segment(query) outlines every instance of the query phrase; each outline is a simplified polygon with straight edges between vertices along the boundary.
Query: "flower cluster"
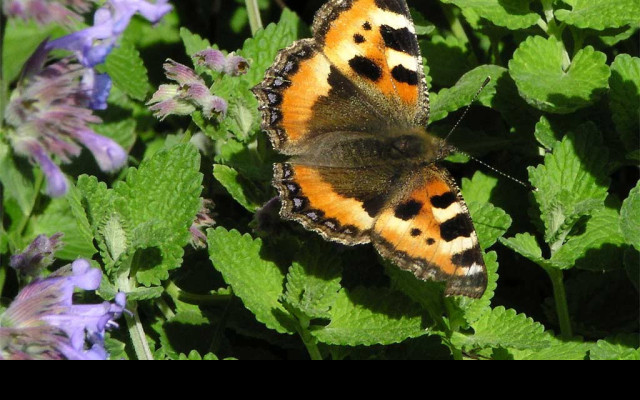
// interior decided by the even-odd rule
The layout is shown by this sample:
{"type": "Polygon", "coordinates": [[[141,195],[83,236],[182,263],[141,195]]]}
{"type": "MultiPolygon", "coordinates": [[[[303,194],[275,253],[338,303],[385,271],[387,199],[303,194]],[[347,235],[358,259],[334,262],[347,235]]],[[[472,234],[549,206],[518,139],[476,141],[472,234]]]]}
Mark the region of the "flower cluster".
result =
{"type": "Polygon", "coordinates": [[[207,241],[207,237],[204,232],[209,228],[215,226],[215,221],[213,218],[214,201],[207,199],[202,199],[202,206],[189,230],[191,235],[191,243],[194,248],[202,248],[206,247],[207,241]]]}
{"type": "MultiPolygon", "coordinates": [[[[204,79],[197,74],[193,69],[169,59],[164,65],[166,78],[177,82],[177,84],[165,84],[160,86],[158,90],[147,104],[150,105],[149,109],[154,112],[155,116],[161,120],[170,115],[188,115],[200,108],[204,116],[209,119],[215,116],[225,116],[229,105],[223,98],[213,95],[205,83],[204,79]]],[[[249,67],[248,62],[242,57],[232,54],[225,56],[222,52],[212,49],[207,49],[193,55],[196,64],[206,67],[214,71],[234,76],[246,73],[249,67]]]]}
{"type": "Polygon", "coordinates": [[[81,149],[78,143],[88,148],[93,154],[100,167],[105,171],[113,171],[122,167],[127,160],[127,153],[115,142],[94,132],[89,126],[102,121],[91,111],[91,106],[100,107],[104,102],[110,86],[110,81],[105,81],[101,75],[97,75],[70,59],[64,59],[45,67],[38,61],[46,59],[46,44],[39,48],[29,62],[25,71],[28,71],[20,85],[13,93],[5,112],[7,123],[14,128],[9,137],[15,152],[20,155],[30,158],[38,163],[47,178],[47,192],[51,197],[63,196],[68,191],[68,184],[61,170],[53,161],[50,155],[54,155],[64,162],[69,162],[71,158],[80,155],[81,149]]]}
{"type": "Polygon", "coordinates": [[[67,266],[62,268],[46,278],[35,280],[21,291],[4,313],[0,317],[0,359],[70,359],[74,360],[105,359],[109,356],[104,347],[105,331],[118,326],[114,321],[119,318],[125,310],[126,298],[122,292],[118,294],[113,303],[105,302],[98,304],[73,304],[73,295],[76,288],[87,290],[96,290],[100,285],[102,274],[100,270],[92,268],[86,260],[80,259],[67,266]]]}
{"type": "Polygon", "coordinates": [[[33,19],[43,25],[54,23],[65,25],[80,21],[82,17],[78,14],[84,14],[90,10],[95,0],[5,0],[3,3],[3,11],[8,17],[12,18],[33,19]]]}
{"type": "MultiPolygon", "coordinates": [[[[93,26],[70,34],[49,42],[45,41],[35,52],[25,66],[22,80],[12,95],[5,112],[7,122],[11,129],[8,136],[16,153],[29,158],[40,166],[47,179],[47,194],[53,197],[65,195],[68,189],[68,183],[60,168],[53,160],[53,156],[66,163],[80,154],[82,145],[91,151],[99,166],[104,172],[113,172],[123,167],[127,159],[127,152],[115,142],[94,132],[89,125],[102,122],[92,111],[106,108],[111,85],[110,76],[96,72],[93,67],[104,62],[134,15],[138,13],[151,22],[157,22],[172,9],[167,0],[158,0],[155,4],[144,0],[107,0],[104,6],[95,11],[93,26]],[[69,50],[75,55],[45,66],[49,53],[55,49],[69,50]]],[[[36,17],[26,12],[32,8],[50,7],[50,11],[66,5],[77,11],[88,11],[89,3],[78,0],[39,2],[35,1],[13,1],[5,7],[7,14],[36,17]]]]}
{"type": "Polygon", "coordinates": [[[22,253],[12,256],[10,260],[10,266],[20,272],[21,275],[35,277],[39,275],[41,271],[51,265],[53,262],[54,253],[62,247],[61,239],[64,234],[58,233],[50,237],[46,235],[39,235],[22,253]]]}

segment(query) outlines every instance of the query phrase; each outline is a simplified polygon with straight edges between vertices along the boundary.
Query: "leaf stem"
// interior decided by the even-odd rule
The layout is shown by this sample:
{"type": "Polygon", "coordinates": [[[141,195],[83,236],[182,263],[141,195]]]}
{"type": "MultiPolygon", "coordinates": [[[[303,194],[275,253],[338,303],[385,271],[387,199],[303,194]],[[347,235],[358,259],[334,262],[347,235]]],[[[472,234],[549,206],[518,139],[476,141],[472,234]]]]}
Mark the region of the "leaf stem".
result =
{"type": "Polygon", "coordinates": [[[442,9],[445,16],[450,25],[451,30],[455,37],[461,40],[465,43],[469,43],[469,39],[462,25],[458,16],[454,12],[452,7],[442,4],[442,9]]]}
{"type": "Polygon", "coordinates": [[[137,310],[137,305],[135,302],[131,302],[127,308],[132,314],[126,313],[125,316],[128,327],[130,337],[138,360],[153,360],[153,356],[142,325],[137,310]]]}
{"type": "Polygon", "coordinates": [[[0,298],[2,298],[2,295],[4,287],[6,281],[7,267],[4,263],[1,263],[0,266],[0,298]]]}
{"type": "Polygon", "coordinates": [[[256,32],[263,28],[263,26],[258,5],[257,0],[245,0],[246,5],[251,29],[252,35],[255,36],[256,32]]]}
{"type": "Polygon", "coordinates": [[[303,316],[298,316],[299,327],[298,328],[298,332],[310,356],[311,360],[317,360],[315,361],[323,360],[323,358],[317,344],[317,341],[313,335],[309,332],[310,320],[303,316]]]}
{"type": "Polygon", "coordinates": [[[563,271],[556,268],[550,267],[545,269],[549,275],[552,283],[556,308],[561,334],[561,338],[564,340],[570,340],[573,336],[571,323],[563,280],[563,271]]]}
{"type": "Polygon", "coordinates": [[[205,294],[207,295],[190,293],[179,288],[173,281],[169,281],[165,287],[165,291],[173,298],[188,304],[197,305],[204,305],[219,304],[222,302],[228,301],[234,297],[230,289],[228,293],[205,294]]]}

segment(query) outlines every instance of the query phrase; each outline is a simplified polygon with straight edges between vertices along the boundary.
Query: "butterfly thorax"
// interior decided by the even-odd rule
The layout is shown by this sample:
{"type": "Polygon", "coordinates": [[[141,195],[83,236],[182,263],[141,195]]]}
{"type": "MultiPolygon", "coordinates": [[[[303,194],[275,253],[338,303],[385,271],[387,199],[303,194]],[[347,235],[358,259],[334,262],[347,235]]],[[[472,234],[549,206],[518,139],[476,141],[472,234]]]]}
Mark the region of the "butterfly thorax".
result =
{"type": "Polygon", "coordinates": [[[400,164],[423,165],[433,163],[445,157],[448,149],[443,140],[427,133],[423,128],[388,130],[376,133],[360,132],[333,132],[324,134],[311,141],[296,155],[292,158],[293,162],[306,165],[329,167],[365,168],[374,166],[400,164]]]}

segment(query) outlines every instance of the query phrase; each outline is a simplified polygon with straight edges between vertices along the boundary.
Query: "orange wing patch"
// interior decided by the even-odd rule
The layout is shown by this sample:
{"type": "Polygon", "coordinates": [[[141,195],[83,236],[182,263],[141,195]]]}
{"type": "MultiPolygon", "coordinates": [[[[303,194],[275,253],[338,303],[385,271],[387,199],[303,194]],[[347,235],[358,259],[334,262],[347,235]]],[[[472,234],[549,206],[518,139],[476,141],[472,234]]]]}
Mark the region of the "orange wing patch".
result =
{"type": "Polygon", "coordinates": [[[418,185],[405,196],[397,200],[392,207],[387,207],[377,219],[374,226],[373,241],[382,255],[395,261],[400,267],[411,271],[419,278],[427,280],[447,281],[447,294],[461,294],[473,297],[480,297],[486,286],[486,271],[474,228],[463,200],[459,195],[459,191],[443,170],[430,166],[425,172],[428,177],[424,183],[418,185]]]}
{"type": "Polygon", "coordinates": [[[284,218],[296,220],[303,224],[306,228],[317,232],[327,239],[351,245],[370,242],[369,233],[375,220],[365,211],[362,201],[344,196],[336,192],[333,186],[323,178],[319,168],[288,163],[274,165],[274,185],[278,190],[283,203],[281,214],[284,218]]]}
{"type": "Polygon", "coordinates": [[[423,76],[421,57],[415,33],[415,29],[406,5],[392,0],[333,0],[324,6],[315,22],[313,27],[316,39],[328,59],[346,76],[368,90],[380,94],[400,106],[408,107],[415,113],[420,103],[426,101],[423,97],[423,76]]]}
{"type": "Polygon", "coordinates": [[[328,82],[328,77],[330,73],[330,64],[324,55],[317,50],[315,42],[311,39],[307,39],[296,42],[289,48],[280,53],[274,64],[266,74],[266,79],[252,90],[260,101],[263,114],[263,127],[268,133],[275,148],[286,154],[293,154],[297,143],[309,136],[310,122],[313,116],[313,106],[322,96],[328,96],[331,87],[328,82]]]}

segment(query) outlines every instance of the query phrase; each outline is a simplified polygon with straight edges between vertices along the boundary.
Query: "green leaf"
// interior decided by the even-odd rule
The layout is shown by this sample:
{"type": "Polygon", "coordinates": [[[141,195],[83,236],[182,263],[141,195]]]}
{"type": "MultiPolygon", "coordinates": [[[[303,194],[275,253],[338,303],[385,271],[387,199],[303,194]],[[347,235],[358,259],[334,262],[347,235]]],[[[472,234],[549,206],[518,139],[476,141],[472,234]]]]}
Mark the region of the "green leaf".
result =
{"type": "Polygon", "coordinates": [[[124,40],[118,47],[114,48],[107,58],[105,64],[106,71],[112,79],[114,85],[120,89],[132,98],[141,101],[145,99],[151,87],[148,78],[147,70],[139,53],[132,42],[124,40]]]}
{"type": "Polygon", "coordinates": [[[607,90],[610,71],[606,63],[606,55],[593,49],[589,46],[580,50],[569,64],[568,56],[562,43],[552,37],[547,39],[539,36],[531,36],[521,43],[509,64],[509,71],[517,86],[522,97],[531,105],[543,111],[562,114],[570,113],[578,109],[583,108],[594,103],[603,91],[607,90]]]}
{"type": "Polygon", "coordinates": [[[338,298],[338,293],[341,288],[340,284],[342,268],[340,258],[327,243],[320,243],[314,240],[309,246],[305,246],[298,255],[297,259],[289,270],[286,280],[286,290],[282,300],[289,306],[299,311],[308,319],[320,318],[327,319],[331,318],[329,312],[338,298]]]}
{"type": "Polygon", "coordinates": [[[554,131],[548,118],[544,116],[542,116],[539,121],[536,125],[534,134],[537,140],[545,149],[549,151],[553,149],[556,143],[560,140],[554,131]]]}
{"type": "Polygon", "coordinates": [[[536,24],[540,17],[537,13],[531,11],[529,7],[532,0],[441,0],[445,3],[454,4],[463,9],[463,10],[468,8],[472,10],[481,17],[486,19],[498,26],[506,27],[511,30],[524,29],[536,24]]]}
{"type": "Polygon", "coordinates": [[[585,360],[590,350],[594,347],[592,343],[588,342],[574,341],[568,342],[557,339],[549,335],[549,342],[548,346],[541,348],[520,350],[514,349],[509,350],[515,360],[585,360]]]}
{"type": "Polygon", "coordinates": [[[200,167],[200,156],[196,148],[190,144],[184,144],[160,152],[143,162],[138,169],[130,169],[127,174],[126,182],[119,183],[114,189],[116,196],[116,209],[123,215],[123,221],[131,228],[132,247],[139,249],[150,249],[157,248],[157,251],[148,251],[144,253],[148,260],[139,260],[145,268],[136,272],[138,282],[147,286],[160,284],[161,280],[168,279],[168,270],[179,267],[182,256],[182,248],[190,241],[189,229],[201,207],[202,176],[199,171],[200,167]]]}
{"type": "Polygon", "coordinates": [[[19,18],[8,18],[6,24],[4,34],[2,40],[2,73],[2,78],[7,86],[12,82],[19,77],[24,64],[26,62],[43,40],[55,33],[58,34],[62,29],[54,25],[44,27],[32,20],[26,21],[19,18]]]}
{"type": "Polygon", "coordinates": [[[251,199],[251,194],[247,193],[247,189],[251,184],[250,182],[240,176],[236,170],[227,166],[219,164],[215,164],[214,167],[214,176],[227,190],[235,200],[249,211],[253,213],[259,208],[261,207],[261,204],[251,199]]]}
{"type": "Polygon", "coordinates": [[[451,112],[455,111],[471,103],[471,102],[487,77],[491,77],[492,81],[488,84],[480,94],[478,98],[479,103],[485,106],[490,106],[492,98],[496,95],[496,85],[500,77],[506,73],[506,69],[502,67],[493,65],[482,65],[463,75],[454,87],[442,89],[436,96],[432,95],[431,106],[431,114],[430,121],[433,122],[443,119],[451,112]]]}
{"type": "Polygon", "coordinates": [[[477,233],[480,246],[484,249],[491,247],[499,238],[503,236],[511,225],[512,221],[511,217],[503,210],[489,203],[482,203],[474,201],[467,203],[472,219],[475,228],[477,233]]]}
{"type": "Polygon", "coordinates": [[[3,186],[3,193],[5,205],[8,200],[12,199],[19,208],[20,211],[25,218],[29,216],[34,206],[34,203],[38,194],[34,185],[35,178],[33,168],[25,158],[14,158],[10,146],[2,141],[0,141],[0,181],[3,186]]]}
{"type": "Polygon", "coordinates": [[[537,264],[543,266],[547,264],[547,260],[542,257],[542,251],[535,237],[527,232],[522,234],[516,234],[516,236],[512,238],[501,238],[500,242],[511,249],[516,252],[537,264]]]}
{"type": "Polygon", "coordinates": [[[261,239],[254,239],[247,234],[243,235],[234,230],[228,231],[221,227],[209,231],[208,235],[209,251],[210,258],[214,266],[222,275],[226,283],[232,287],[233,291],[242,301],[246,308],[254,314],[257,320],[263,323],[269,328],[281,333],[295,334],[295,322],[279,300],[284,288],[285,275],[274,262],[263,259],[261,255],[263,245],[261,239]]]}
{"type": "Polygon", "coordinates": [[[630,244],[640,251],[640,180],[630,192],[629,195],[623,203],[620,213],[620,226],[623,235],[627,243],[630,244]]]}
{"type": "Polygon", "coordinates": [[[428,333],[424,326],[424,318],[421,314],[420,309],[416,304],[401,293],[381,288],[371,289],[357,288],[351,292],[346,289],[341,289],[330,312],[331,322],[326,327],[318,327],[310,332],[320,341],[327,344],[351,346],[385,344],[398,343],[409,338],[418,337],[428,333]]]}
{"type": "Polygon", "coordinates": [[[640,291],[640,252],[634,248],[628,247],[630,248],[625,249],[624,256],[624,264],[625,270],[629,279],[637,291],[640,291]]]}
{"type": "Polygon", "coordinates": [[[583,29],[590,28],[590,29],[603,30],[606,28],[616,28],[631,24],[636,25],[640,23],[640,3],[636,0],[611,0],[607,1],[595,0],[564,0],[564,2],[571,6],[572,10],[567,10],[561,9],[554,12],[557,19],[566,23],[583,29]]]}
{"type": "Polygon", "coordinates": [[[551,244],[552,253],[558,249],[573,226],[581,216],[602,205],[607,195],[607,191],[610,181],[605,170],[608,159],[608,152],[604,146],[602,137],[594,126],[577,134],[571,133],[555,146],[552,154],[546,154],[544,164],[535,168],[529,167],[530,182],[539,189],[533,194],[538,205],[545,228],[545,241],[551,244]]]}
{"type": "Polygon", "coordinates": [[[462,192],[466,201],[471,202],[486,203],[490,201],[492,192],[495,190],[498,184],[498,178],[486,174],[480,171],[476,171],[471,179],[467,178],[462,178],[462,192]]]}
{"type": "Polygon", "coordinates": [[[31,240],[40,234],[45,234],[49,236],[59,232],[65,233],[63,239],[64,247],[56,253],[56,258],[67,260],[74,260],[80,257],[91,259],[96,252],[93,242],[93,236],[82,227],[72,212],[69,202],[66,198],[58,198],[52,200],[44,212],[36,217],[32,217],[27,231],[27,237],[31,240]]]}
{"type": "Polygon", "coordinates": [[[180,27],[180,36],[184,45],[186,52],[188,56],[193,57],[197,53],[201,51],[213,47],[208,39],[204,38],[197,34],[192,32],[185,27],[180,27]]]}
{"type": "Polygon", "coordinates": [[[473,335],[466,335],[459,333],[455,333],[451,340],[458,348],[469,349],[496,348],[500,347],[510,349],[541,349],[546,347],[551,343],[552,337],[544,331],[544,326],[523,314],[517,314],[515,310],[499,306],[484,314],[476,321],[471,324],[474,331],[473,335]]]}
{"type": "Polygon", "coordinates": [[[247,39],[238,54],[250,61],[251,68],[243,78],[251,87],[256,85],[263,79],[265,71],[270,67],[274,60],[278,51],[286,47],[300,37],[300,32],[301,22],[299,18],[295,13],[285,8],[278,23],[269,25],[264,29],[259,31],[251,38],[247,39]]]}
{"type": "Polygon", "coordinates": [[[638,117],[638,110],[640,103],[640,58],[636,57],[632,57],[627,54],[619,54],[611,65],[612,74],[609,82],[611,90],[610,93],[610,105],[616,129],[628,151],[636,150],[640,145],[640,141],[638,138],[638,132],[640,132],[640,121],[638,117]]]}
{"type": "Polygon", "coordinates": [[[590,360],[640,360],[640,345],[637,334],[622,334],[613,337],[598,341],[596,345],[592,349],[590,353],[590,360]]]}
{"type": "Polygon", "coordinates": [[[461,76],[477,66],[477,62],[473,57],[473,53],[469,52],[468,43],[452,35],[445,36],[435,35],[428,40],[421,40],[420,43],[425,64],[429,67],[429,76],[431,77],[433,84],[446,87],[454,85],[461,76]]]}
{"type": "Polygon", "coordinates": [[[620,225],[612,222],[620,219],[617,209],[603,208],[593,211],[582,234],[570,237],[567,241],[551,258],[551,262],[556,268],[567,269],[575,266],[584,269],[599,271],[620,268],[622,264],[622,248],[625,242],[620,225]]]}

